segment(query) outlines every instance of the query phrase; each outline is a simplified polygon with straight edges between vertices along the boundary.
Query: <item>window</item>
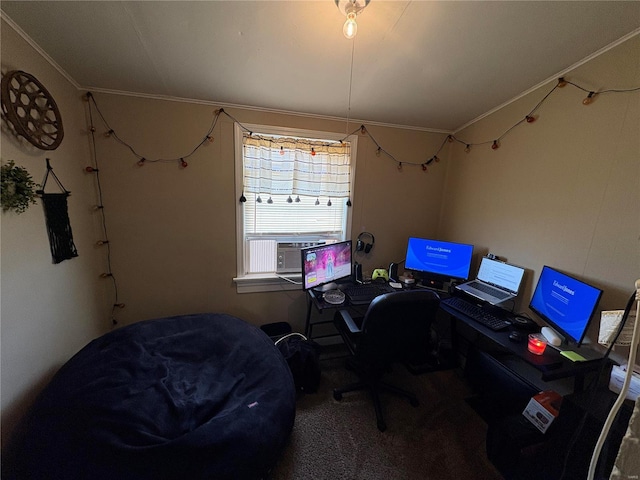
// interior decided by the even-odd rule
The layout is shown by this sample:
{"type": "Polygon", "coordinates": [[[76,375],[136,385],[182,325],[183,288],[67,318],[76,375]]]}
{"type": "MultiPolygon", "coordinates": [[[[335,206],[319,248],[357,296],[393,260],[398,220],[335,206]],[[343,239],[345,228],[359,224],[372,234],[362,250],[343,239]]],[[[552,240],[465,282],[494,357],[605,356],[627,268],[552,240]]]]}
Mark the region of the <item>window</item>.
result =
{"type": "Polygon", "coordinates": [[[279,289],[287,285],[291,288],[301,288],[282,277],[297,281],[300,273],[300,247],[345,240],[350,232],[351,210],[357,136],[344,137],[340,134],[279,128],[255,125],[243,125],[235,124],[236,164],[237,215],[237,282],[239,292],[279,289]]]}

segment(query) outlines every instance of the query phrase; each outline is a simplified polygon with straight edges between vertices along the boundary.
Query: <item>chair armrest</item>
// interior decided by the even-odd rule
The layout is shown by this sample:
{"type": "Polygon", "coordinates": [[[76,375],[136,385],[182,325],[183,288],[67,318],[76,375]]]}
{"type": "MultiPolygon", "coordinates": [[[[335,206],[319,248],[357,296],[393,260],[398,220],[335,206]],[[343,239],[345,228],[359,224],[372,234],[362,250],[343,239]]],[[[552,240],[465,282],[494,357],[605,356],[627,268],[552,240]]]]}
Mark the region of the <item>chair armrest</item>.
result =
{"type": "Polygon", "coordinates": [[[350,314],[348,310],[341,309],[338,312],[346,325],[351,334],[356,334],[361,333],[361,331],[356,324],[350,314]]]}

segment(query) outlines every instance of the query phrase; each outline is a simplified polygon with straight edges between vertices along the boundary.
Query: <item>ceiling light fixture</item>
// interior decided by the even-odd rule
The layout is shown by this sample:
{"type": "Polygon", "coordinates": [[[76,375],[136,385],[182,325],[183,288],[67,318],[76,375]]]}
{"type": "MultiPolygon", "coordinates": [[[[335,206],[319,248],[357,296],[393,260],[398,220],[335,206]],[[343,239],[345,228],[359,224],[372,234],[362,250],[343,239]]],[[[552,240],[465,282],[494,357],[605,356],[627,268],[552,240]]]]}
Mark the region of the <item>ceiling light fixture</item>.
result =
{"type": "Polygon", "coordinates": [[[346,38],[350,39],[354,38],[357,32],[356,16],[369,4],[370,0],[334,0],[339,9],[347,18],[343,27],[343,32],[346,38]]]}

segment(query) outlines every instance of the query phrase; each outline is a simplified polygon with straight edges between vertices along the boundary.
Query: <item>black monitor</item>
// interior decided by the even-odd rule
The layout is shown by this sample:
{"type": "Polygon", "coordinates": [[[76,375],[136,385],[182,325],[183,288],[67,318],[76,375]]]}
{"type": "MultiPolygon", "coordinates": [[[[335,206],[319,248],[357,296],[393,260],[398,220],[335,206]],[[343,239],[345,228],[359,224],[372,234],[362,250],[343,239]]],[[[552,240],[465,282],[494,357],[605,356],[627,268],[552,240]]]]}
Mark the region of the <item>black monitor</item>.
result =
{"type": "Polygon", "coordinates": [[[529,308],[539,316],[568,341],[581,345],[591,320],[602,294],[601,290],[545,265],[542,270],[532,297],[529,308]]]}
{"type": "Polygon", "coordinates": [[[351,259],[352,245],[351,239],[346,241],[330,244],[325,244],[301,249],[302,279],[303,289],[307,290],[311,288],[325,290],[337,287],[333,282],[350,277],[352,273],[352,263],[351,259]]]}
{"type": "Polygon", "coordinates": [[[468,279],[470,271],[474,245],[428,239],[409,237],[405,261],[405,268],[419,273],[422,282],[440,282],[454,280],[463,281],[468,279]]]}

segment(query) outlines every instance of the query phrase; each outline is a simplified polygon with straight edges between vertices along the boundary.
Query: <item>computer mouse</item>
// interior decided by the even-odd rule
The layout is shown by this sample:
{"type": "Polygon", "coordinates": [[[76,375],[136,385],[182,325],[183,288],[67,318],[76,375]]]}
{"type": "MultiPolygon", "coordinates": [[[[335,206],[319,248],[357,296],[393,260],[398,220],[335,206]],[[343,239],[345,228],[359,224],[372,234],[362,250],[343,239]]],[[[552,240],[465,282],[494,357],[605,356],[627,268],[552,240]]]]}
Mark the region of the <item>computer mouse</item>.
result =
{"type": "Polygon", "coordinates": [[[522,341],[524,337],[521,332],[517,331],[514,331],[510,333],[508,339],[514,342],[520,342],[522,341]]]}

